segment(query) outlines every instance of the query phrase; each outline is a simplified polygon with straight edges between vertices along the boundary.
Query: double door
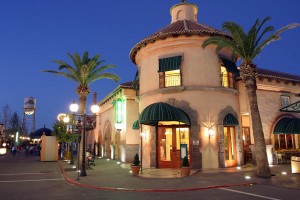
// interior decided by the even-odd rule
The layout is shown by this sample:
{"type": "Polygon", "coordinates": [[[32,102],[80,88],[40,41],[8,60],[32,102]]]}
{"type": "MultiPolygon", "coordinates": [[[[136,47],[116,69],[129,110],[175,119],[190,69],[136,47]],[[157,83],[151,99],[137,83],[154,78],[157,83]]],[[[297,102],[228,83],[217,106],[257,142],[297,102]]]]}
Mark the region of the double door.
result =
{"type": "Polygon", "coordinates": [[[181,159],[184,155],[182,154],[186,154],[188,157],[189,136],[188,132],[189,128],[164,127],[159,127],[158,132],[158,156],[158,167],[161,168],[180,168],[181,163],[181,159]]]}

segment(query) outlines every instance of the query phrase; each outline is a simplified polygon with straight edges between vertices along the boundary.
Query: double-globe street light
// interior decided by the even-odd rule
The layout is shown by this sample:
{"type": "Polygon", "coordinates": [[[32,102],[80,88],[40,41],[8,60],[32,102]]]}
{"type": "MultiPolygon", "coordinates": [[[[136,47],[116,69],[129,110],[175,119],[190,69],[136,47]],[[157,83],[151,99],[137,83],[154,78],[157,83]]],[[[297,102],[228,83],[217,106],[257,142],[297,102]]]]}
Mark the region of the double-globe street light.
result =
{"type": "MultiPolygon", "coordinates": [[[[91,117],[92,119],[96,117],[96,113],[98,113],[100,109],[98,105],[96,104],[95,104],[91,106],[91,110],[93,114],[76,114],[76,113],[78,110],[78,104],[75,103],[75,100],[70,106],[70,110],[72,113],[72,136],[73,138],[74,130],[74,125],[75,121],[74,120],[76,116],[81,117],[83,117],[83,130],[82,137],[80,141],[81,143],[82,141],[82,160],[81,167],[80,176],[86,176],[86,158],[85,160],[86,154],[86,129],[91,130],[91,128],[90,127],[86,127],[87,123],[86,121],[88,116],[89,122],[89,124],[93,124],[93,119],[91,123],[91,117]]],[[[71,161],[73,157],[73,151],[71,154],[71,161]]],[[[94,119],[94,122],[96,122],[96,119],[94,119]]],[[[71,146],[71,152],[72,150],[72,144],[71,146]]],[[[79,127],[78,129],[78,134],[79,132],[79,127]]],[[[77,152],[80,153],[80,151],[77,152]]],[[[78,161],[79,162],[79,158],[78,161]]],[[[79,163],[77,164],[79,165],[79,163]]],[[[74,164],[74,161],[73,162],[74,164]]]]}

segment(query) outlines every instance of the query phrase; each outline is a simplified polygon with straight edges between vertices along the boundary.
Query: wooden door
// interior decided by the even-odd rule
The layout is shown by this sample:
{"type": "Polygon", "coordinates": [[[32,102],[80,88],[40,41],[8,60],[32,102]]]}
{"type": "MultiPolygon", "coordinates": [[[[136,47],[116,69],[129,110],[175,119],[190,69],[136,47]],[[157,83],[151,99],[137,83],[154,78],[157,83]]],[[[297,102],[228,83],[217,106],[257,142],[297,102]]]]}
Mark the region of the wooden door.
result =
{"type": "Polygon", "coordinates": [[[158,159],[158,168],[179,168],[180,166],[180,149],[179,151],[177,147],[176,136],[176,129],[172,127],[171,128],[159,127],[158,132],[158,159]]]}

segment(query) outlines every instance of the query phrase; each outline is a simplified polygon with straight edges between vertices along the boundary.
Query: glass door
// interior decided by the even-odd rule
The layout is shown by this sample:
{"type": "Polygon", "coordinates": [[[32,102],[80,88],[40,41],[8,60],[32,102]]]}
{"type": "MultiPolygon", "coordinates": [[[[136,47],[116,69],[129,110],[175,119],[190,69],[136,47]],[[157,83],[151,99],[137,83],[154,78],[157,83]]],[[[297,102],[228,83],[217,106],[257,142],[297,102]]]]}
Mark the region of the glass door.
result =
{"type": "Polygon", "coordinates": [[[159,127],[158,132],[158,167],[161,168],[180,168],[182,156],[186,154],[189,158],[189,129],[187,128],[165,127],[159,127]]]}
{"type": "Polygon", "coordinates": [[[235,127],[224,127],[224,144],[225,162],[225,166],[227,167],[236,166],[237,162],[236,144],[236,140],[235,127]]]}

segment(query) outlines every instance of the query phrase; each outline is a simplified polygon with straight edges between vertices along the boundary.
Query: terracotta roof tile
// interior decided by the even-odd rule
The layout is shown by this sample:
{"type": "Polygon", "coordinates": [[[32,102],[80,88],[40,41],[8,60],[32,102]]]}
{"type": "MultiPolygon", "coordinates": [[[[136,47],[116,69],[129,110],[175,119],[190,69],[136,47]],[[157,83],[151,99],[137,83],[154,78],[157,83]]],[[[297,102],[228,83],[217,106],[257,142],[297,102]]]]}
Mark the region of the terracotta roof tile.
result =
{"type": "Polygon", "coordinates": [[[139,49],[148,44],[148,43],[152,43],[160,39],[164,39],[168,37],[172,37],[182,35],[202,35],[217,36],[221,36],[230,37],[230,35],[208,26],[197,22],[192,20],[179,20],[177,21],[172,23],[168,25],[151,35],[147,37],[135,45],[130,52],[130,58],[134,64],[135,62],[135,56],[139,49]]]}
{"type": "Polygon", "coordinates": [[[134,89],[133,85],[133,81],[128,81],[130,82],[121,83],[120,86],[122,88],[134,89]]]}
{"type": "Polygon", "coordinates": [[[287,73],[274,71],[273,70],[269,70],[265,69],[257,68],[258,74],[259,77],[272,78],[282,79],[282,80],[298,82],[300,83],[300,75],[295,75],[287,73]]]}

